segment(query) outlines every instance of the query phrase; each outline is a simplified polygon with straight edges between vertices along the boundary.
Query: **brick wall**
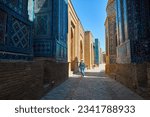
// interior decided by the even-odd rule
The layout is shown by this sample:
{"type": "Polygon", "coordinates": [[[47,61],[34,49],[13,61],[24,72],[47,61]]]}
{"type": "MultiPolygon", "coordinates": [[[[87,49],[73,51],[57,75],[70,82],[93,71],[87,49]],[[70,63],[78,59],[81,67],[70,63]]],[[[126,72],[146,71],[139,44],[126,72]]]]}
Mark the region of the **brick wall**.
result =
{"type": "Polygon", "coordinates": [[[148,76],[148,63],[143,63],[145,64],[113,64],[109,65],[111,64],[106,65],[106,73],[110,75],[113,78],[119,81],[125,85],[130,88],[135,89],[139,87],[147,87],[148,85],[148,79],[147,74],[148,76]]]}
{"type": "Polygon", "coordinates": [[[43,61],[25,62],[0,62],[0,99],[16,99],[14,100],[23,99],[40,99],[42,95],[43,95],[49,90],[66,80],[68,76],[68,64],[66,63],[59,63],[48,60],[46,61],[41,60],[43,61]],[[44,86],[47,85],[47,87],[44,86]]]}
{"type": "Polygon", "coordinates": [[[110,65],[106,65],[106,73],[110,75],[111,77],[120,82],[128,87],[133,89],[137,87],[137,82],[134,75],[135,75],[134,66],[128,65],[130,64],[124,64],[126,65],[122,64],[108,64],[110,65]]]}
{"type": "Polygon", "coordinates": [[[85,34],[84,48],[85,54],[85,63],[87,68],[90,69],[91,69],[94,64],[94,54],[93,41],[93,36],[91,32],[90,31],[86,31],[85,34]]]}
{"type": "Polygon", "coordinates": [[[44,82],[44,85],[49,85],[48,88],[49,89],[50,89],[58,85],[64,81],[68,78],[68,63],[60,63],[48,60],[41,61],[42,65],[43,63],[44,73],[44,80],[43,78],[44,82]]]}
{"type": "Polygon", "coordinates": [[[43,69],[41,64],[36,62],[0,62],[0,99],[36,99],[40,97],[42,93],[42,89],[43,79],[42,81],[43,75],[43,69]]]}
{"type": "Polygon", "coordinates": [[[112,78],[120,82],[129,88],[138,93],[142,96],[147,98],[148,97],[149,99],[150,95],[148,94],[149,90],[148,88],[150,84],[149,82],[150,82],[149,78],[150,80],[150,63],[144,63],[142,64],[107,64],[106,67],[106,73],[112,77],[110,78],[112,78]]]}

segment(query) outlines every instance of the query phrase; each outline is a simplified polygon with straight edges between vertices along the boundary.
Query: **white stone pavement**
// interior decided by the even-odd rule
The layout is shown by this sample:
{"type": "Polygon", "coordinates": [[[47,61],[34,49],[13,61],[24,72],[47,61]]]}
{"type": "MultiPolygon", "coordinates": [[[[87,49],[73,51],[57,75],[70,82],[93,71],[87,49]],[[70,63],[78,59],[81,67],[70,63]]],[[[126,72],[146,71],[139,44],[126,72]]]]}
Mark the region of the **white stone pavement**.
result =
{"type": "Polygon", "coordinates": [[[91,70],[86,70],[86,78],[81,78],[79,73],[70,77],[70,78],[60,85],[47,93],[42,99],[43,100],[139,100],[144,99],[121,84],[110,78],[104,73],[104,66],[106,65],[100,65],[100,67],[99,68],[95,68],[91,70]]]}

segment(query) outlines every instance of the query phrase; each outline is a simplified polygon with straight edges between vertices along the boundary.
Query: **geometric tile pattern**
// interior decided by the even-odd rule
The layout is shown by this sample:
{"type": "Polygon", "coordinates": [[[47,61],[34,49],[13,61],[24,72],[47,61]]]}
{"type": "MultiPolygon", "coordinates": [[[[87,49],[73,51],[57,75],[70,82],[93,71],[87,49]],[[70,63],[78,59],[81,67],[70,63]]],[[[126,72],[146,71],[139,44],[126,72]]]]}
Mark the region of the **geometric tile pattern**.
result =
{"type": "Polygon", "coordinates": [[[35,3],[35,7],[34,12],[35,10],[34,34],[34,56],[41,57],[50,57],[56,59],[60,61],[67,61],[67,40],[68,24],[68,20],[67,22],[68,16],[68,7],[67,0],[36,0],[35,3]]]}
{"type": "Polygon", "coordinates": [[[51,57],[52,55],[52,42],[51,41],[47,41],[46,43],[46,41],[44,42],[40,41],[42,42],[35,42],[33,48],[34,46],[34,53],[37,57],[40,56],[46,56],[44,57],[48,56],[51,57]]]}
{"type": "Polygon", "coordinates": [[[48,27],[47,25],[48,17],[47,15],[42,15],[44,16],[37,16],[37,20],[36,18],[37,22],[36,21],[37,26],[35,30],[36,30],[36,35],[47,35],[48,27]]]}
{"type": "Polygon", "coordinates": [[[23,23],[20,21],[14,18],[12,18],[12,35],[11,36],[12,46],[22,48],[28,48],[29,46],[29,30],[28,26],[23,23]]]}
{"type": "Polygon", "coordinates": [[[28,20],[27,15],[27,0],[0,0],[0,60],[32,60],[33,58],[33,51],[31,33],[32,35],[31,24],[28,20]]]}

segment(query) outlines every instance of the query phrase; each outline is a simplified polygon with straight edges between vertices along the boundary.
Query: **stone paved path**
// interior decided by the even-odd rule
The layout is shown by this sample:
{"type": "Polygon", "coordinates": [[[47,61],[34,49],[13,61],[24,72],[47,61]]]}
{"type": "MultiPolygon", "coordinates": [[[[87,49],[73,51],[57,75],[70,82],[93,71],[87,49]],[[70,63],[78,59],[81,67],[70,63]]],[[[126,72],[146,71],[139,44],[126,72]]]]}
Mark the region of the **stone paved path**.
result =
{"type": "Polygon", "coordinates": [[[43,100],[138,100],[142,99],[142,98],[132,91],[121,84],[110,78],[104,74],[104,65],[102,65],[98,68],[96,68],[92,70],[86,70],[86,77],[81,79],[80,76],[81,75],[74,75],[71,77],[66,81],[59,86],[55,88],[46,94],[42,99],[43,100]]]}

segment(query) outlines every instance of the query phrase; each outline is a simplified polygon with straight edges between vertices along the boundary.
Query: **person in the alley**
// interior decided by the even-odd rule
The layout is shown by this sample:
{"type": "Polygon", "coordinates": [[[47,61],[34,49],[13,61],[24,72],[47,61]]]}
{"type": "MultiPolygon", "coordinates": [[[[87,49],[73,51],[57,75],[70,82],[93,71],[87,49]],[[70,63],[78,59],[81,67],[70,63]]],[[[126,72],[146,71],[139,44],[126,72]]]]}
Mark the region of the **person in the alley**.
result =
{"type": "Polygon", "coordinates": [[[83,60],[84,59],[82,59],[79,65],[79,67],[82,77],[86,76],[85,75],[85,64],[83,60]]]}

